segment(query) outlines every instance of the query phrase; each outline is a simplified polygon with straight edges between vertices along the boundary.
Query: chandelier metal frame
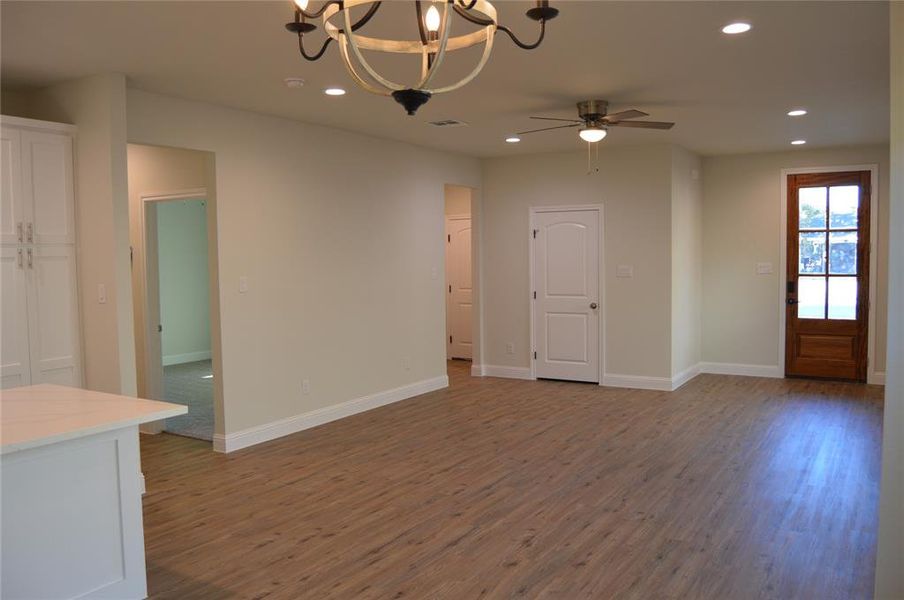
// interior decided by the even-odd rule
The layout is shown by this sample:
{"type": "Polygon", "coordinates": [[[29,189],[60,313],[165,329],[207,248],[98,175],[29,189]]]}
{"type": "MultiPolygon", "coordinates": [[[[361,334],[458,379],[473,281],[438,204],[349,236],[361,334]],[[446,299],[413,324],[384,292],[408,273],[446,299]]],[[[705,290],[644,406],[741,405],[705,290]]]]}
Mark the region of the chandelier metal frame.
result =
{"type": "Polygon", "coordinates": [[[297,35],[299,52],[308,61],[320,60],[332,42],[336,42],[345,67],[351,77],[360,87],[374,94],[394,97],[411,116],[434,95],[459,89],[473,80],[483,69],[491,54],[496,32],[503,31],[520,48],[530,50],[538,47],[545,38],[546,22],[556,17],[559,11],[549,6],[548,0],[538,0],[535,6],[526,12],[527,17],[539,23],[539,36],[534,43],[524,43],[508,28],[499,24],[497,10],[489,0],[441,0],[434,2],[413,0],[419,35],[419,40],[394,40],[365,36],[357,32],[371,20],[384,2],[378,0],[328,0],[317,11],[306,11],[306,2],[296,3],[293,21],[286,24],[286,29],[297,35]],[[420,75],[414,84],[403,84],[388,79],[376,71],[364,55],[364,50],[388,53],[421,55],[420,75]],[[431,86],[448,52],[480,45],[484,45],[481,56],[475,67],[465,76],[454,83],[438,87],[431,86]],[[317,52],[309,54],[305,47],[305,35],[319,29],[312,21],[319,19],[327,37],[317,52]],[[451,35],[453,14],[481,28],[475,31],[455,36],[451,35]],[[433,30],[427,27],[423,4],[439,8],[439,26],[433,30]],[[351,9],[369,5],[365,13],[357,21],[352,20],[351,9]]]}

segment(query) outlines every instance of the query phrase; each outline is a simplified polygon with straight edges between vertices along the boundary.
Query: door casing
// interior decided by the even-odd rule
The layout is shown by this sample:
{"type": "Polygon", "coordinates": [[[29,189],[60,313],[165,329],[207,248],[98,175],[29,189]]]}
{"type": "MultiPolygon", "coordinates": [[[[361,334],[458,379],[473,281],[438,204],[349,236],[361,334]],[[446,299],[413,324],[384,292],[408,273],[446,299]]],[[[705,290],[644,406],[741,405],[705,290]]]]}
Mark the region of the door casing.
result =
{"type": "Polygon", "coordinates": [[[599,247],[598,275],[599,289],[598,295],[600,307],[599,316],[599,386],[603,385],[606,361],[605,348],[605,317],[607,305],[605,295],[604,224],[604,209],[603,204],[588,204],[584,205],[568,205],[529,207],[529,226],[527,232],[527,240],[529,259],[529,288],[526,293],[530,308],[529,314],[530,340],[529,358],[530,364],[530,379],[536,380],[536,362],[532,355],[536,348],[535,307],[532,297],[532,293],[535,288],[534,274],[535,260],[535,255],[532,231],[535,227],[536,220],[534,216],[540,213],[580,211],[594,211],[598,213],[599,247]]]}
{"type": "Polygon", "coordinates": [[[867,384],[884,384],[884,373],[879,374],[875,368],[876,332],[876,318],[875,303],[878,274],[877,262],[878,250],[877,238],[878,230],[878,208],[879,168],[877,164],[862,164],[820,167],[790,168],[781,169],[781,194],[780,219],[781,227],[780,244],[779,284],[777,290],[777,308],[779,312],[778,367],[783,378],[785,376],[786,342],[785,336],[786,328],[786,293],[787,273],[788,197],[787,191],[789,175],[820,173],[831,173],[853,171],[870,171],[870,188],[869,277],[868,296],[867,384]]]}

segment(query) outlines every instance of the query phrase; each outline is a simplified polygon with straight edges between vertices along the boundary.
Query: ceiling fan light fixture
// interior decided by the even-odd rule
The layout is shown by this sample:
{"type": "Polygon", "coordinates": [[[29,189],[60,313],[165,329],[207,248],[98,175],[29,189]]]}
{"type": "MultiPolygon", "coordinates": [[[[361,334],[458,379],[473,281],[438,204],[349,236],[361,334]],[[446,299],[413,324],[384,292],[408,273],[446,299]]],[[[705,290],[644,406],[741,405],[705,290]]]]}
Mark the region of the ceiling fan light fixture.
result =
{"type": "Polygon", "coordinates": [[[579,136],[585,141],[591,143],[596,143],[602,141],[607,136],[607,132],[605,128],[594,126],[590,126],[581,129],[579,132],[579,136]]]}

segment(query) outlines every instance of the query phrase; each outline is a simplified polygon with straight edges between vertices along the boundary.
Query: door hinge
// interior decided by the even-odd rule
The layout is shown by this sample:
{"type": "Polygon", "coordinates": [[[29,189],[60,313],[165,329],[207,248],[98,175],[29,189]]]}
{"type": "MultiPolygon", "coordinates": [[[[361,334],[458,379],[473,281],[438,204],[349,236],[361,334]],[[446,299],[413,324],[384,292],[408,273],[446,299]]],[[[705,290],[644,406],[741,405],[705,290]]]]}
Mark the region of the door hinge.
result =
{"type": "Polygon", "coordinates": [[[453,338],[450,334],[449,339],[449,343],[451,344],[453,340],[453,338]]]}
{"type": "Polygon", "coordinates": [[[451,243],[451,234],[447,234],[447,243],[451,243]]]}
{"type": "Polygon", "coordinates": [[[537,237],[538,229],[533,229],[532,234],[533,234],[533,238],[536,239],[537,237]]]}
{"type": "Polygon", "coordinates": [[[534,350],[533,355],[534,360],[538,359],[537,358],[537,352],[535,351],[534,350]]]}
{"type": "Polygon", "coordinates": [[[448,290],[450,294],[452,293],[452,289],[450,284],[448,287],[448,290]]]}
{"type": "Polygon", "coordinates": [[[533,293],[533,299],[536,299],[537,297],[537,293],[535,290],[533,293]]]}

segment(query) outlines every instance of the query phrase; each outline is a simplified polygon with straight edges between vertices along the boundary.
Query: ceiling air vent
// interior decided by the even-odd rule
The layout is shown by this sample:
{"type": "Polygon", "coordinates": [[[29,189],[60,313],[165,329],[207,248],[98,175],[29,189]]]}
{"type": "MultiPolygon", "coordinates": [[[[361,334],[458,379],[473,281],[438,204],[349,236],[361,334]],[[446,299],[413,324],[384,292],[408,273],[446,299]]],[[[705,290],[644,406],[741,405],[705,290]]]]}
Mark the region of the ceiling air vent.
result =
{"type": "Polygon", "coordinates": [[[447,128],[456,127],[462,127],[467,126],[467,123],[458,120],[452,119],[443,119],[445,120],[432,121],[428,123],[431,125],[437,127],[443,127],[447,128]]]}

